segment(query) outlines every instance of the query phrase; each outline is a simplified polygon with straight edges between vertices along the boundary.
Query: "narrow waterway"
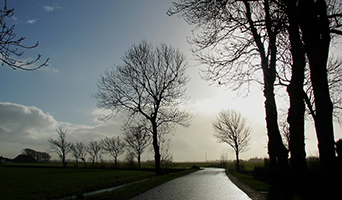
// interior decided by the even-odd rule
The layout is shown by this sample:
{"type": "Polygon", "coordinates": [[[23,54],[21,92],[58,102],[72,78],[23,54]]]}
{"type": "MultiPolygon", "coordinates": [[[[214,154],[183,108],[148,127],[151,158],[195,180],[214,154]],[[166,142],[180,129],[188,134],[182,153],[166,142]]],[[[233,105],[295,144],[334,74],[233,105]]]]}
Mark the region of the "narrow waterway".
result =
{"type": "Polygon", "coordinates": [[[251,200],[248,196],[235,185],[234,185],[226,175],[224,169],[216,168],[206,168],[196,172],[173,180],[156,187],[132,199],[135,200],[160,200],[165,199],[182,200],[186,199],[203,200],[251,200]]]}

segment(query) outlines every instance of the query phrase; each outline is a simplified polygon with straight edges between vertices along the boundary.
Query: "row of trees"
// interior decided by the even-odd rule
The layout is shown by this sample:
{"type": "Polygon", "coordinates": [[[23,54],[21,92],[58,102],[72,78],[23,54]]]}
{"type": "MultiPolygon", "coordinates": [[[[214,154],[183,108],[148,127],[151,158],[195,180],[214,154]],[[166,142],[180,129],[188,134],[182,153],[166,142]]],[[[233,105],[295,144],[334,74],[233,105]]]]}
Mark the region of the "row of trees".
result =
{"type": "MultiPolygon", "coordinates": [[[[56,152],[62,161],[64,167],[66,167],[66,157],[70,152],[75,159],[77,165],[80,159],[86,164],[86,156],[89,155],[89,158],[93,164],[99,162],[103,162],[103,157],[105,154],[109,154],[113,157],[116,167],[118,163],[118,157],[126,151],[126,160],[129,162],[134,162],[134,158],[137,158],[138,162],[138,167],[141,168],[141,155],[147,148],[150,144],[151,138],[149,131],[142,125],[136,126],[125,126],[124,131],[125,136],[123,139],[118,136],[116,137],[106,137],[100,140],[94,140],[90,141],[86,144],[79,142],[74,144],[67,141],[66,138],[67,134],[67,130],[62,128],[57,129],[58,136],[57,140],[51,138],[47,140],[50,144],[50,149],[56,152]]],[[[163,148],[161,149],[166,150],[163,154],[164,155],[162,161],[166,164],[172,160],[172,155],[170,158],[169,145],[169,140],[168,143],[164,142],[163,148]]],[[[164,137],[161,141],[165,141],[164,137]]]]}
{"type": "Polygon", "coordinates": [[[317,134],[321,165],[324,172],[330,173],[332,168],[336,169],[334,145],[333,118],[333,106],[329,90],[332,84],[328,83],[327,66],[331,40],[342,34],[341,28],[342,21],[341,2],[333,0],[326,1],[322,0],[301,0],[297,1],[277,0],[262,0],[258,1],[242,0],[180,0],[168,11],[169,15],[178,14],[189,23],[197,26],[196,32],[190,42],[195,45],[193,52],[197,59],[208,67],[202,71],[206,80],[228,85],[235,90],[244,89],[246,85],[248,90],[251,82],[258,82],[264,86],[266,121],[269,140],[268,149],[272,168],[284,169],[288,168],[287,164],[288,152],[282,141],[278,125],[278,112],[275,99],[275,86],[280,85],[286,86],[289,97],[290,106],[288,114],[288,121],[290,128],[290,139],[291,165],[293,169],[301,171],[306,168],[304,141],[304,116],[306,103],[314,120],[317,134]],[[312,92],[312,96],[308,95],[309,87],[312,92]]]}
{"type": "MultiPolygon", "coordinates": [[[[168,12],[169,15],[178,15],[190,24],[196,26],[193,37],[188,41],[194,45],[192,51],[200,63],[207,67],[203,71],[203,78],[209,81],[230,86],[234,90],[249,91],[251,82],[260,83],[263,87],[263,92],[265,99],[266,124],[268,139],[268,149],[271,171],[275,172],[272,177],[275,184],[280,183],[281,191],[289,191],[288,185],[284,184],[288,178],[287,174],[289,170],[288,157],[290,152],[290,165],[295,178],[292,182],[299,184],[307,170],[305,146],[305,111],[307,107],[315,125],[322,172],[330,177],[337,171],[333,123],[333,107],[337,112],[341,107],[340,88],[342,73],[329,73],[328,68],[331,43],[342,35],[342,5],[340,0],[199,0],[178,0],[168,12]],[[275,86],[285,86],[289,99],[289,106],[287,119],[290,135],[289,152],[283,143],[278,123],[278,110],[275,95],[275,86]]],[[[339,63],[337,60],[329,63],[339,63]]]]}

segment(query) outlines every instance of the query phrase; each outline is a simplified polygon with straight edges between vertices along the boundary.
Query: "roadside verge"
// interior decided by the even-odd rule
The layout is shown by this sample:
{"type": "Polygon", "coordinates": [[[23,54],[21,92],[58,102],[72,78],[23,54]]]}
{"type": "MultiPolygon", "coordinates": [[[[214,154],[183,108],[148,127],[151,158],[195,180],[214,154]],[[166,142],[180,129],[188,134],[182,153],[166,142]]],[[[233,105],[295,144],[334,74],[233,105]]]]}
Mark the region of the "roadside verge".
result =
{"type": "MultiPolygon", "coordinates": [[[[248,195],[251,199],[256,200],[267,200],[267,194],[268,194],[267,190],[266,190],[268,186],[266,185],[263,184],[266,184],[262,182],[257,180],[247,180],[251,178],[246,175],[237,173],[237,172],[232,173],[227,170],[226,169],[226,174],[231,181],[239,188],[248,195]],[[249,185],[253,185],[254,183],[254,187],[256,184],[260,184],[264,186],[258,188],[261,190],[258,190],[254,189],[249,185]],[[249,182],[249,184],[246,183],[249,182]]],[[[254,179],[253,176],[252,179],[254,179]]]]}
{"type": "Polygon", "coordinates": [[[93,200],[118,199],[127,200],[125,199],[130,199],[138,195],[155,187],[171,180],[191,173],[197,171],[196,169],[192,169],[174,173],[171,173],[159,176],[154,176],[150,179],[143,182],[128,185],[124,187],[108,192],[106,192],[90,196],[84,197],[82,198],[89,200],[93,200]]]}

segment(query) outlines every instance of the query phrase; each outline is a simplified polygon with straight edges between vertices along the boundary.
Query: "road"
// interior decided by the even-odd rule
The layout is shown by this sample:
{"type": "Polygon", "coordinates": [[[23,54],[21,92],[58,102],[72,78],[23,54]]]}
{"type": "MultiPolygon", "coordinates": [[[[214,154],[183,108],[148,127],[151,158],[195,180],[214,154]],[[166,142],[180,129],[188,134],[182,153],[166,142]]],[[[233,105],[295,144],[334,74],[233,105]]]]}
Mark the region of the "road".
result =
{"type": "Polygon", "coordinates": [[[164,199],[173,200],[187,200],[191,199],[198,200],[241,200],[251,200],[248,196],[235,185],[234,185],[226,175],[224,169],[214,168],[207,168],[190,174],[173,180],[156,187],[132,199],[135,200],[160,200],[164,199]]]}

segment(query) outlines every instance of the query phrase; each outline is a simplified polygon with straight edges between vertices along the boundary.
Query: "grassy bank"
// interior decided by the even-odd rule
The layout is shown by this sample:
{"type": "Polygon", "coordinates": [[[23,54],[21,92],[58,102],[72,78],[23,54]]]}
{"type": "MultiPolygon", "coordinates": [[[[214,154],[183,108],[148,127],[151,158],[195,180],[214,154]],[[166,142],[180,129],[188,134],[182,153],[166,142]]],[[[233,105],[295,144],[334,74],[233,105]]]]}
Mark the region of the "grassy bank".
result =
{"type": "Polygon", "coordinates": [[[189,166],[178,166],[177,169],[171,169],[165,172],[166,174],[162,176],[156,176],[150,165],[146,164],[142,170],[134,169],[126,170],[121,168],[119,169],[113,169],[113,164],[108,164],[90,167],[92,166],[75,168],[73,165],[68,165],[68,169],[60,167],[59,163],[36,163],[34,164],[9,164],[5,166],[0,166],[0,199],[55,199],[67,197],[106,188],[108,188],[148,179],[147,181],[135,183],[108,193],[100,194],[95,197],[87,197],[90,199],[106,199],[109,197],[120,197],[117,199],[128,199],[137,195],[158,185],[183,175],[193,172],[195,170],[180,170],[180,168],[189,166]]]}
{"type": "Polygon", "coordinates": [[[233,170],[227,172],[229,173],[238,179],[238,180],[247,185],[253,189],[257,191],[264,192],[266,192],[270,190],[270,185],[266,183],[259,180],[256,180],[253,176],[236,172],[233,170]]]}
{"type": "Polygon", "coordinates": [[[53,199],[70,196],[77,194],[120,185],[152,177],[155,172],[145,171],[119,170],[95,169],[73,169],[69,168],[65,169],[61,168],[38,168],[30,167],[32,168],[18,167],[0,167],[0,199],[53,199]]]}
{"type": "Polygon", "coordinates": [[[197,170],[186,170],[184,171],[177,172],[175,173],[171,173],[160,176],[154,176],[150,179],[146,181],[129,185],[126,186],[112,191],[86,197],[85,199],[90,200],[98,200],[117,199],[124,200],[133,198],[134,197],[159,185],[169,181],[178,177],[186,175],[195,171],[197,170]]]}

